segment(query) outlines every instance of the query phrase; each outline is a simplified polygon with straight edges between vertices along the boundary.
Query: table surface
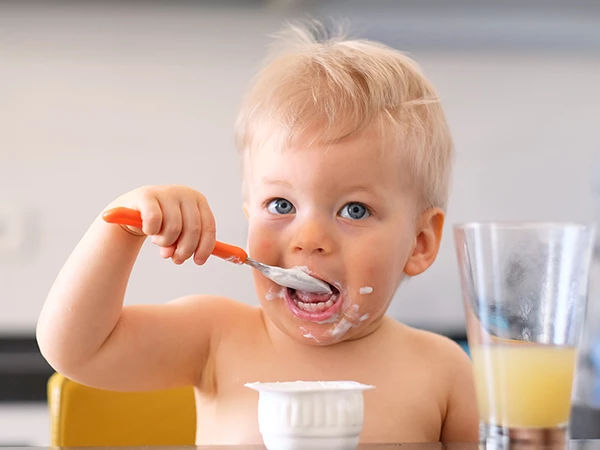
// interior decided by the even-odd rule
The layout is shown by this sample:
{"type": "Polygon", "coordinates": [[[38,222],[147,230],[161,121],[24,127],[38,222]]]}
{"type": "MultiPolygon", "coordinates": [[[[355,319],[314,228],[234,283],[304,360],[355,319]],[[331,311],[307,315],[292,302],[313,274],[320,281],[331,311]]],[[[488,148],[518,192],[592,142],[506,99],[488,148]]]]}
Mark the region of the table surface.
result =
{"type": "MultiPolygon", "coordinates": [[[[509,447],[497,447],[474,443],[400,443],[378,444],[360,444],[356,450],[470,450],[496,450],[500,449],[523,450],[562,450],[566,449],[571,450],[600,450],[600,439],[598,440],[570,440],[567,445],[563,444],[551,446],[530,445],[522,444],[514,444],[509,447]]],[[[238,446],[180,446],[108,447],[31,447],[27,446],[19,447],[14,447],[0,446],[3,449],[40,449],[53,450],[61,448],[64,449],[75,449],[90,450],[103,448],[104,449],[150,450],[238,450],[242,449],[255,450],[264,450],[265,446],[248,446],[244,445],[238,446]]]]}

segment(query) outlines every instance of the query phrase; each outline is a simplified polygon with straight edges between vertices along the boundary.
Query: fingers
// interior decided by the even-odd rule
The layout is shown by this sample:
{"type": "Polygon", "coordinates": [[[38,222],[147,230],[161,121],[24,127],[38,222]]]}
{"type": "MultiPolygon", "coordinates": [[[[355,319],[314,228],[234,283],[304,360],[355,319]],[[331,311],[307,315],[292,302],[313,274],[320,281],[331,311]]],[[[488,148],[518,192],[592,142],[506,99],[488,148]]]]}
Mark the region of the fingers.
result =
{"type": "Polygon", "coordinates": [[[139,195],[136,204],[142,216],[143,227],[142,231],[149,236],[154,244],[160,247],[160,255],[164,258],[171,258],[174,263],[181,264],[192,256],[197,264],[204,264],[210,255],[215,245],[215,220],[207,201],[202,194],[190,188],[179,186],[162,186],[140,188],[139,195]]]}
{"type": "Polygon", "coordinates": [[[145,194],[143,200],[140,204],[139,208],[142,219],[142,230],[146,235],[151,236],[157,235],[159,233],[162,226],[163,215],[158,199],[150,194],[145,194]]]}
{"type": "Polygon", "coordinates": [[[176,243],[180,237],[183,226],[183,220],[179,200],[168,197],[157,198],[162,216],[161,226],[159,231],[151,235],[153,243],[161,247],[168,247],[176,243]]]}
{"type": "Polygon", "coordinates": [[[216,226],[213,214],[205,198],[203,197],[198,200],[197,207],[200,213],[202,225],[202,232],[194,253],[194,261],[200,265],[204,264],[214,248],[216,240],[216,226]]]}
{"type": "Polygon", "coordinates": [[[170,258],[172,257],[175,252],[177,246],[173,245],[172,246],[166,247],[160,247],[159,250],[161,257],[165,259],[170,258]]]}
{"type": "Polygon", "coordinates": [[[202,228],[201,215],[196,202],[182,202],[180,205],[180,212],[182,219],[181,233],[178,237],[175,251],[172,257],[173,262],[179,265],[193,255],[201,238],[201,232],[202,228]]]}

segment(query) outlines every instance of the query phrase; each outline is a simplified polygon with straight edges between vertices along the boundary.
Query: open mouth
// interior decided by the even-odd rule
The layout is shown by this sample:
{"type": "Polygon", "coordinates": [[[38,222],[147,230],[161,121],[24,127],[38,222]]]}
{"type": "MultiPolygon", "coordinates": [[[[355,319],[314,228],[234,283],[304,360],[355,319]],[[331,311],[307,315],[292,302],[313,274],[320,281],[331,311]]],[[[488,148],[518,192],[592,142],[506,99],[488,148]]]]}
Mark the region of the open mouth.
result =
{"type": "Polygon", "coordinates": [[[285,297],[288,305],[293,314],[302,319],[314,321],[321,321],[326,320],[338,311],[341,305],[339,289],[327,282],[331,290],[331,293],[313,293],[287,288],[285,293],[285,297]]]}

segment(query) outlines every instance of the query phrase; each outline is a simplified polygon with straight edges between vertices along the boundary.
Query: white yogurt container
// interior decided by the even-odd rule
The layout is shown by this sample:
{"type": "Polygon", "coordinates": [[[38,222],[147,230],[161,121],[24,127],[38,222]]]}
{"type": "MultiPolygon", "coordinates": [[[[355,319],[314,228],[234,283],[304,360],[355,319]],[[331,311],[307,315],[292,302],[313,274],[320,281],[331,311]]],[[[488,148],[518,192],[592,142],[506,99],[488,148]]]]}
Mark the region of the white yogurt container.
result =
{"type": "Polygon", "coordinates": [[[363,398],[363,391],[374,387],[351,381],[292,381],[294,382],[248,383],[244,385],[259,392],[258,413],[259,429],[268,450],[305,449],[328,449],[349,450],[357,447],[363,424],[364,403],[363,398]]]}

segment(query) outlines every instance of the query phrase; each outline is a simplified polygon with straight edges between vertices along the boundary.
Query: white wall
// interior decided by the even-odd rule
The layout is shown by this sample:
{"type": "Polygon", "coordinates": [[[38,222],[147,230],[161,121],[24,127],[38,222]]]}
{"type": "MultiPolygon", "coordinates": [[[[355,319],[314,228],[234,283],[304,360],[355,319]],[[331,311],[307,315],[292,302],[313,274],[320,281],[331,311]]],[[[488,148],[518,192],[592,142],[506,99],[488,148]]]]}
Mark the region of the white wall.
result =
{"type": "MultiPolygon", "coordinates": [[[[2,4],[0,14],[0,332],[32,332],[44,298],[60,267],[93,218],[118,194],[142,184],[188,183],[206,194],[216,215],[219,239],[243,246],[246,239],[244,218],[241,211],[239,169],[232,138],[232,126],[241,94],[265,53],[269,33],[275,32],[286,18],[303,13],[282,8],[199,8],[190,3],[140,7],[140,3],[60,3],[49,7],[17,2],[2,4]]],[[[475,220],[561,220],[588,221],[592,219],[592,167],[600,162],[600,145],[596,129],[600,111],[600,59],[597,52],[543,51],[515,48],[493,52],[476,48],[450,50],[433,46],[408,48],[440,90],[456,143],[457,159],[445,238],[437,263],[425,274],[408,282],[399,292],[389,312],[402,320],[440,330],[461,327],[462,313],[450,223],[475,220]]],[[[145,246],[136,266],[127,295],[127,303],[158,302],[189,293],[206,292],[222,294],[256,304],[249,270],[212,257],[204,268],[189,262],[179,267],[161,259],[155,247],[145,246]]]]}

